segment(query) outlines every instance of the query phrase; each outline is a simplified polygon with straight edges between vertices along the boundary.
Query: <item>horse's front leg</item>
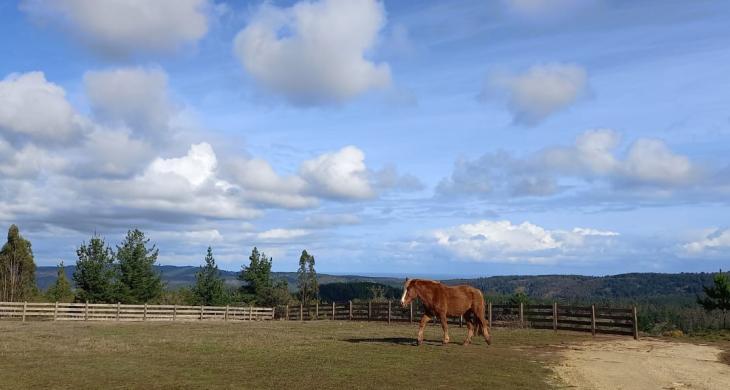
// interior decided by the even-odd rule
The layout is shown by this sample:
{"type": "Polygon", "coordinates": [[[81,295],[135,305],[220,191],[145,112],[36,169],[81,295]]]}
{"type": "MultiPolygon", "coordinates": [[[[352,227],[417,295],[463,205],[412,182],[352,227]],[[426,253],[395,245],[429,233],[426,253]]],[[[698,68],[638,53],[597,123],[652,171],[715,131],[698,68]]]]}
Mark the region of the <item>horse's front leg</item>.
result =
{"type": "Polygon", "coordinates": [[[450,340],[450,339],[448,335],[448,319],[445,313],[441,314],[439,314],[439,318],[441,323],[444,334],[443,340],[443,344],[448,344],[450,340]]]}
{"type": "Polygon", "coordinates": [[[430,318],[427,314],[423,314],[423,315],[420,321],[418,333],[417,343],[419,346],[423,344],[424,333],[424,329],[430,318]]]}

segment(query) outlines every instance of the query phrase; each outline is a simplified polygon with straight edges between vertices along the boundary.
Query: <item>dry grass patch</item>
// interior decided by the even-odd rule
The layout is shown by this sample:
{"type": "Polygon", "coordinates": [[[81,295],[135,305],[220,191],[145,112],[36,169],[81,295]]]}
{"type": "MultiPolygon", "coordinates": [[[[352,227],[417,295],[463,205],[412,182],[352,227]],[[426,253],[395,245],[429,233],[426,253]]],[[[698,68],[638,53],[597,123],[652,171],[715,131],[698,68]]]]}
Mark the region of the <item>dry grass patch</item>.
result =
{"type": "Polygon", "coordinates": [[[591,338],[581,334],[563,333],[555,334],[551,331],[494,329],[494,345],[487,347],[482,338],[466,348],[458,344],[465,335],[465,328],[452,327],[451,334],[454,345],[440,346],[441,332],[440,327],[428,327],[424,347],[413,346],[417,325],[352,322],[274,322],[246,323],[104,323],[0,322],[0,375],[3,379],[0,387],[17,388],[283,388],[301,387],[324,388],[416,388],[543,388],[547,386],[552,372],[548,367],[557,358],[554,347],[591,338]]]}

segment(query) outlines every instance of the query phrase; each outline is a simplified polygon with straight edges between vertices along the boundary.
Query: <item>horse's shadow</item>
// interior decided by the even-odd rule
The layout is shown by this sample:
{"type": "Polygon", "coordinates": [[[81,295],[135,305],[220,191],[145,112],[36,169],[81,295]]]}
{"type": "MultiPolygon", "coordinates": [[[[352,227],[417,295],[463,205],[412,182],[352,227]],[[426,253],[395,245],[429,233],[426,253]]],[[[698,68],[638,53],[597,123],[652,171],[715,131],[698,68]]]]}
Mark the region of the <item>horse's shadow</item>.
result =
{"type": "MultiPolygon", "coordinates": [[[[417,345],[417,341],[413,338],[399,337],[386,337],[384,338],[352,338],[344,339],[345,342],[360,344],[358,343],[373,344],[384,344],[405,345],[409,345],[413,346],[417,345]]],[[[434,341],[424,340],[424,345],[442,345],[441,341],[434,341]]]]}

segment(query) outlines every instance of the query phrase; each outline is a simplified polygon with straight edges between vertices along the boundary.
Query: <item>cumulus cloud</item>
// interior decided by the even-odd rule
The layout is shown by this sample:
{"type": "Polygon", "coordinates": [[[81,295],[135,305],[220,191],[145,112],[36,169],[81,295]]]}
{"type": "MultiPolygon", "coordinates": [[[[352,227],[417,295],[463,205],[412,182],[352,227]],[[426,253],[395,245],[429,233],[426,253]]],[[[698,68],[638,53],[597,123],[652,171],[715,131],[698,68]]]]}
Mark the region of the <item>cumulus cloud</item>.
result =
{"type": "Polygon", "coordinates": [[[569,185],[561,186],[561,182],[570,181],[570,186],[575,188],[577,178],[587,188],[606,183],[615,191],[632,191],[643,187],[668,191],[686,189],[701,182],[704,177],[703,170],[686,156],[674,152],[660,139],[640,138],[631,143],[623,155],[619,149],[621,142],[621,134],[609,129],[587,130],[578,137],[573,145],[547,147],[523,158],[518,158],[507,152],[488,153],[474,160],[462,159],[457,161],[450,176],[442,179],[436,189],[440,195],[467,195],[480,197],[493,196],[547,196],[556,194],[569,185]]]}
{"type": "Polygon", "coordinates": [[[117,68],[108,70],[87,72],[84,76],[84,87],[94,116],[100,120],[113,125],[123,125],[136,130],[138,134],[144,135],[164,133],[168,129],[170,118],[173,112],[173,106],[168,96],[167,75],[160,68],[117,68]]]}
{"type": "Polygon", "coordinates": [[[207,33],[209,0],[108,0],[104,1],[90,0],[58,0],[54,1],[32,0],[24,0],[19,8],[35,19],[45,24],[51,24],[70,34],[100,54],[108,56],[126,56],[132,54],[145,53],[171,52],[182,45],[194,43],[207,33]]]}
{"type": "Polygon", "coordinates": [[[375,193],[368,180],[367,173],[367,168],[364,161],[365,155],[361,150],[353,146],[347,146],[335,152],[325,153],[313,159],[302,163],[299,170],[300,176],[307,181],[310,190],[313,194],[336,199],[365,199],[373,197],[375,193]]]}
{"type": "Polygon", "coordinates": [[[68,161],[63,158],[43,149],[31,144],[24,145],[21,149],[17,150],[11,145],[0,138],[0,173],[6,177],[29,179],[45,173],[52,173],[61,171],[67,166],[68,161]]]}
{"type": "Polygon", "coordinates": [[[727,254],[727,251],[730,250],[730,229],[710,229],[710,231],[698,240],[686,243],[682,245],[686,255],[698,255],[727,254]]]}
{"type": "Polygon", "coordinates": [[[432,234],[438,245],[464,260],[484,262],[513,262],[546,263],[551,262],[563,255],[570,255],[583,250],[589,250],[596,245],[603,244],[620,234],[615,232],[581,228],[576,228],[570,231],[562,230],[549,230],[529,222],[518,224],[505,220],[497,221],[484,220],[471,224],[465,224],[445,229],[437,230],[432,234]]]}
{"type": "Polygon", "coordinates": [[[30,72],[22,74],[10,74],[0,82],[0,133],[11,139],[20,137],[28,138],[41,143],[64,141],[68,140],[81,131],[82,121],[66,98],[64,89],[53,83],[47,81],[43,72],[30,72]]]}
{"type": "Polygon", "coordinates": [[[484,99],[488,99],[493,96],[505,99],[508,107],[512,114],[515,123],[533,126],[538,124],[554,113],[565,109],[585,95],[588,87],[588,79],[586,71],[580,65],[552,63],[536,65],[519,74],[494,73],[490,74],[484,89],[479,96],[484,99]]]}
{"type": "Polygon", "coordinates": [[[217,159],[210,144],[206,143],[192,144],[186,156],[175,158],[158,158],[154,160],[145,173],[145,176],[153,177],[158,175],[173,174],[185,179],[193,186],[199,186],[212,177],[217,167],[217,159]]]}
{"type": "Polygon", "coordinates": [[[275,206],[289,208],[304,208],[316,206],[318,202],[317,198],[305,193],[307,184],[301,177],[293,175],[289,176],[280,176],[267,161],[260,159],[235,159],[229,163],[229,170],[233,182],[239,185],[244,196],[249,200],[255,203],[270,206],[275,206]]]}
{"type": "Polygon", "coordinates": [[[306,105],[343,102],[371,89],[385,87],[390,84],[390,70],[387,64],[373,62],[367,58],[368,51],[372,49],[385,22],[385,12],[382,4],[374,0],[357,0],[351,1],[322,0],[299,2],[288,8],[281,8],[265,3],[244,29],[237,34],[234,43],[234,52],[248,73],[267,89],[284,97],[295,104],[306,105]]]}

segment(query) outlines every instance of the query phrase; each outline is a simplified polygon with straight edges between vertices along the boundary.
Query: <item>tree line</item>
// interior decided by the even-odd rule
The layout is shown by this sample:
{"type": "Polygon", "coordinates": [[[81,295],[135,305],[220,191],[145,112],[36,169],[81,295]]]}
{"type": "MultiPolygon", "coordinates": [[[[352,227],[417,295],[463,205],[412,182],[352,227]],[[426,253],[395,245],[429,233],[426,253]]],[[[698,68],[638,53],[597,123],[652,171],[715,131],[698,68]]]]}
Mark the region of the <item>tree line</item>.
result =
{"type": "Polygon", "coordinates": [[[7,242],[0,251],[0,301],[48,300],[54,302],[124,303],[129,304],[147,303],[201,305],[255,304],[261,306],[285,305],[293,301],[311,303],[319,299],[319,288],[315,266],[315,258],[304,249],[299,262],[297,294],[290,294],[287,282],[283,280],[273,280],[271,271],[273,259],[254,247],[248,259],[248,264],[243,265],[238,275],[241,286],[227,286],[215,261],[212,247],[208,247],[193,286],[172,290],[166,288],[160,273],[154,269],[160,251],[140,229],[129,230],[120,244],[113,248],[105,242],[104,238],[95,234],[86,242],[82,242],[76,249],[76,266],[70,282],[67,278],[62,260],[58,265],[56,281],[44,292],[38,290],[35,280],[35,265],[30,242],[22,237],[17,226],[13,224],[9,229],[7,242]]]}

